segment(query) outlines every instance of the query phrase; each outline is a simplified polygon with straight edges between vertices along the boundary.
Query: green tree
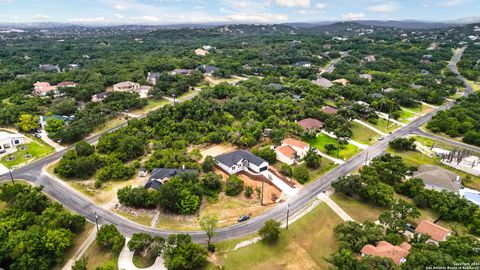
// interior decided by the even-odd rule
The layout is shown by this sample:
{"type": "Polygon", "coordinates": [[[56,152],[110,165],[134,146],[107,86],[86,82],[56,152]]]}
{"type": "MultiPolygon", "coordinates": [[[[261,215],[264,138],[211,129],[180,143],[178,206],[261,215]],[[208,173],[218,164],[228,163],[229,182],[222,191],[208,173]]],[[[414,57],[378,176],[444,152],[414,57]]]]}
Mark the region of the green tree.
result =
{"type": "Polygon", "coordinates": [[[49,118],[46,122],[45,130],[50,136],[50,134],[53,135],[60,131],[64,129],[64,121],[60,119],[54,118],[49,118]]]}
{"type": "Polygon", "coordinates": [[[19,117],[17,124],[18,127],[20,131],[26,132],[30,132],[34,130],[37,130],[40,126],[39,118],[37,115],[23,114],[19,117]]]}
{"type": "Polygon", "coordinates": [[[307,151],[307,152],[304,158],[305,164],[306,162],[307,167],[314,169],[316,169],[320,167],[321,160],[321,156],[317,154],[316,150],[312,147],[307,151]]]}
{"type": "Polygon", "coordinates": [[[163,255],[165,262],[166,267],[170,270],[175,270],[198,269],[206,265],[207,263],[207,251],[199,245],[192,242],[191,237],[187,234],[178,234],[169,236],[165,243],[165,249],[163,255]]]}
{"type": "Polygon", "coordinates": [[[269,243],[274,243],[278,241],[281,232],[280,223],[280,222],[271,219],[266,221],[264,225],[259,231],[259,235],[262,239],[263,240],[269,243]]]}
{"type": "Polygon", "coordinates": [[[88,263],[88,259],[87,257],[83,257],[76,261],[75,262],[73,266],[72,265],[72,270],[87,270],[88,263]]]}
{"type": "Polygon", "coordinates": [[[212,171],[215,165],[215,161],[213,157],[211,156],[207,156],[202,164],[202,171],[206,173],[212,171]]]}
{"type": "Polygon", "coordinates": [[[310,176],[308,169],[305,166],[301,165],[299,166],[294,167],[293,172],[293,176],[298,182],[302,184],[307,182],[309,180],[310,176]]]}
{"type": "Polygon", "coordinates": [[[214,235],[215,233],[214,231],[217,226],[218,222],[218,220],[216,216],[204,215],[200,217],[200,219],[199,223],[202,229],[206,234],[208,238],[208,241],[207,246],[210,251],[211,249],[211,239],[214,235]]]}
{"type": "Polygon", "coordinates": [[[118,254],[121,250],[125,244],[125,238],[118,230],[115,225],[111,224],[107,225],[102,225],[98,232],[96,238],[97,243],[104,248],[110,249],[116,254],[118,254]]]}
{"type": "Polygon", "coordinates": [[[233,174],[229,176],[226,182],[225,193],[226,195],[231,196],[235,196],[239,194],[243,191],[244,187],[244,183],[242,179],[241,179],[236,175],[233,174]]]}

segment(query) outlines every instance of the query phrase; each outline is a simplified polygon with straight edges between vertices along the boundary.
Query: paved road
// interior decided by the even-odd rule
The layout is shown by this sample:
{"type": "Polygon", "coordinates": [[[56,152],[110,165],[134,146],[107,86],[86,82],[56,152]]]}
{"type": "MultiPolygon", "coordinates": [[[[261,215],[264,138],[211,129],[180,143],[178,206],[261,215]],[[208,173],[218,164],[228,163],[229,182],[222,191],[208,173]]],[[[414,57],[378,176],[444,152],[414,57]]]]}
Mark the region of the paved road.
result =
{"type": "MultiPolygon", "coordinates": [[[[331,183],[340,177],[346,175],[364,163],[367,157],[372,158],[382,154],[391,140],[411,133],[430,120],[432,116],[440,110],[446,109],[452,106],[454,102],[450,102],[429,113],[416,119],[409,124],[397,130],[383,140],[376,143],[335,168],[288,199],[288,201],[278,205],[267,212],[246,222],[218,229],[213,241],[221,241],[251,234],[261,228],[266,220],[273,219],[284,222],[286,218],[287,202],[290,206],[290,214],[293,216],[305,209],[316,196],[327,189],[331,183]]],[[[121,232],[128,236],[137,232],[144,232],[165,237],[172,234],[185,233],[184,231],[157,229],[144,226],[124,218],[100,207],[87,198],[64,183],[59,182],[41,173],[44,166],[59,158],[64,154],[64,150],[14,171],[14,177],[24,179],[36,185],[43,185],[45,192],[64,205],[91,221],[95,221],[95,211],[98,215],[100,224],[106,224],[110,223],[117,226],[121,232]]],[[[188,231],[194,241],[205,243],[207,238],[203,232],[197,231],[188,231]]],[[[91,143],[97,140],[102,135],[100,134],[86,140],[91,143]]],[[[8,179],[8,175],[0,175],[0,181],[8,179]]],[[[118,127],[106,132],[116,130],[118,127]]]]}
{"type": "Polygon", "coordinates": [[[460,148],[469,150],[480,153],[480,147],[479,147],[461,142],[451,139],[447,138],[434,134],[422,131],[423,130],[418,129],[411,132],[414,134],[429,138],[438,141],[446,143],[454,146],[460,148]]]}

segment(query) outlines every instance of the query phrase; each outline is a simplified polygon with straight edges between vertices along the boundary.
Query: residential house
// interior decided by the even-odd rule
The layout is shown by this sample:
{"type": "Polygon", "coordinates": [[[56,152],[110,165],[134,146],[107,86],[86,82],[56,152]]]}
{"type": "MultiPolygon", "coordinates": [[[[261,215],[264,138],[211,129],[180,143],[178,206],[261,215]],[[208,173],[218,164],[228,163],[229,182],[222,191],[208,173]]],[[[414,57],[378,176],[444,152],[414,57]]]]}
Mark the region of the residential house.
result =
{"type": "Polygon", "coordinates": [[[74,88],[78,86],[78,83],[77,83],[70,81],[63,81],[65,82],[58,83],[57,86],[59,88],[74,88]]]}
{"type": "Polygon", "coordinates": [[[382,91],[385,93],[389,93],[394,91],[394,89],[390,87],[391,88],[385,88],[387,89],[382,88],[382,91]]]}
{"type": "Polygon", "coordinates": [[[217,49],[214,47],[209,45],[205,45],[201,47],[203,48],[203,49],[207,51],[209,51],[213,49],[217,49]]]}
{"type": "Polygon", "coordinates": [[[346,86],[349,82],[347,79],[341,78],[339,79],[337,79],[331,82],[334,83],[341,84],[342,86],[346,86]]]}
{"type": "Polygon", "coordinates": [[[317,78],[317,80],[312,80],[311,82],[316,85],[320,86],[324,88],[329,88],[333,86],[333,84],[330,80],[320,77],[321,78],[317,78]]]}
{"type": "Polygon", "coordinates": [[[24,142],[24,137],[21,135],[17,133],[16,134],[14,133],[0,132],[0,153],[4,153],[9,150],[15,149],[16,147],[24,142]]]}
{"type": "Polygon", "coordinates": [[[275,90],[279,91],[283,89],[283,85],[282,85],[278,83],[270,83],[266,85],[269,89],[274,90],[275,90]]]}
{"type": "Polygon", "coordinates": [[[104,100],[109,94],[108,92],[103,92],[99,93],[92,95],[92,102],[99,102],[104,100]]]}
{"type": "Polygon", "coordinates": [[[189,69],[176,69],[172,71],[171,70],[170,75],[174,76],[179,75],[187,75],[191,73],[193,71],[189,69]]]}
{"type": "Polygon", "coordinates": [[[137,92],[140,88],[140,84],[129,81],[124,81],[126,82],[121,82],[113,85],[113,91],[116,92],[137,92]]]}
{"type": "Polygon", "coordinates": [[[293,165],[297,160],[303,158],[306,154],[310,147],[308,144],[296,139],[288,138],[283,140],[280,146],[275,149],[276,155],[277,160],[278,160],[289,165],[293,165]]]}
{"type": "Polygon", "coordinates": [[[363,58],[368,62],[375,62],[376,60],[376,56],[374,55],[369,55],[363,58]]]}
{"type": "Polygon", "coordinates": [[[380,257],[389,258],[397,265],[399,265],[405,262],[411,248],[411,245],[406,242],[404,242],[398,246],[392,245],[391,243],[384,241],[379,241],[376,246],[369,244],[366,245],[360,250],[362,257],[369,256],[376,256],[380,257]]]}
{"type": "Polygon", "coordinates": [[[323,49],[330,50],[332,47],[332,45],[328,43],[323,45],[323,49]]]}
{"type": "Polygon", "coordinates": [[[145,190],[146,189],[150,188],[158,190],[161,186],[169,180],[176,176],[183,174],[191,174],[189,173],[197,174],[199,170],[193,169],[188,169],[180,168],[182,169],[170,168],[156,168],[152,170],[151,176],[147,182],[144,186],[145,190]]]}
{"type": "Polygon", "coordinates": [[[319,120],[312,118],[307,118],[297,122],[297,124],[301,126],[305,133],[306,132],[316,132],[323,128],[323,122],[319,120]]]}
{"type": "Polygon", "coordinates": [[[46,64],[40,64],[39,67],[42,71],[47,72],[60,72],[60,69],[58,65],[46,64]]]}
{"type": "Polygon", "coordinates": [[[224,154],[215,157],[216,164],[225,171],[230,174],[235,174],[241,171],[252,171],[255,173],[260,173],[268,170],[268,162],[261,158],[245,150],[236,150],[231,152],[224,154]]]}
{"type": "Polygon", "coordinates": [[[48,120],[53,118],[56,119],[63,121],[65,123],[69,122],[75,119],[75,116],[71,115],[72,116],[61,115],[53,114],[51,115],[45,116],[41,115],[40,118],[40,124],[43,129],[44,129],[46,125],[48,120]]]}
{"type": "Polygon", "coordinates": [[[414,174],[413,177],[422,179],[425,185],[425,188],[440,191],[446,190],[457,194],[462,187],[460,177],[456,174],[451,171],[438,166],[432,165],[421,165],[418,169],[414,174]]]}
{"type": "Polygon", "coordinates": [[[365,79],[369,81],[370,82],[372,81],[373,77],[372,75],[368,74],[360,74],[359,77],[361,79],[365,79]]]}
{"type": "Polygon", "coordinates": [[[152,85],[156,85],[157,81],[160,77],[161,74],[159,73],[154,73],[148,72],[147,76],[146,80],[147,79],[148,84],[152,85]]]}
{"type": "Polygon", "coordinates": [[[324,106],[321,110],[321,112],[326,113],[324,114],[332,115],[338,112],[338,109],[330,106],[324,106]]]}
{"type": "Polygon", "coordinates": [[[206,50],[199,48],[197,49],[195,49],[194,53],[199,56],[205,56],[209,54],[210,53],[206,50]]]}
{"type": "Polygon", "coordinates": [[[197,69],[198,70],[202,71],[205,75],[211,75],[216,71],[219,69],[217,67],[203,64],[203,65],[198,66],[197,69]]]}
{"type": "Polygon", "coordinates": [[[71,70],[75,70],[79,68],[81,66],[78,64],[68,64],[68,69],[71,70]]]}
{"type": "Polygon", "coordinates": [[[53,95],[58,95],[57,85],[50,85],[50,83],[46,82],[37,82],[33,84],[34,88],[34,91],[35,95],[40,96],[42,97],[47,96],[48,93],[52,92],[55,94],[53,95]]]}
{"type": "Polygon", "coordinates": [[[423,219],[414,231],[420,234],[428,235],[431,238],[426,242],[429,243],[438,244],[439,242],[444,241],[450,236],[452,232],[449,230],[432,222],[423,219]]]}
{"type": "Polygon", "coordinates": [[[308,68],[311,67],[311,63],[307,61],[300,61],[295,63],[291,66],[298,67],[304,67],[308,68]]]}
{"type": "Polygon", "coordinates": [[[148,98],[149,94],[149,93],[152,88],[151,86],[142,85],[137,92],[142,99],[144,98],[148,98]]]}

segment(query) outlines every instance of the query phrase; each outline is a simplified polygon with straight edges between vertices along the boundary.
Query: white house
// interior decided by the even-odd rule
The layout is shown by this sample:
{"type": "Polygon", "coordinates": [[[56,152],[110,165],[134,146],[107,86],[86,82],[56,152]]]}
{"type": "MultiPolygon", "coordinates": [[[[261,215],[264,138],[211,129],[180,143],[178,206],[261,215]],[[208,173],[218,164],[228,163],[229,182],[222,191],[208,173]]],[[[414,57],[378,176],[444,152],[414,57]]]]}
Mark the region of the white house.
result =
{"type": "Polygon", "coordinates": [[[135,92],[139,90],[140,86],[140,84],[129,81],[124,81],[126,82],[121,82],[113,85],[113,91],[118,92],[135,92]]]}
{"type": "Polygon", "coordinates": [[[275,149],[276,155],[276,159],[281,162],[285,163],[289,165],[293,165],[297,160],[303,158],[306,154],[310,147],[308,144],[296,139],[288,138],[283,140],[280,146],[275,149]]]}
{"type": "Polygon", "coordinates": [[[3,153],[10,149],[16,148],[16,147],[24,142],[24,138],[22,135],[9,133],[5,132],[0,132],[0,153],[3,153]]]}
{"type": "Polygon", "coordinates": [[[230,174],[234,174],[244,170],[249,170],[255,173],[260,173],[268,170],[268,162],[261,158],[256,156],[249,152],[244,150],[236,150],[231,152],[224,154],[215,157],[216,164],[225,171],[230,174]]]}

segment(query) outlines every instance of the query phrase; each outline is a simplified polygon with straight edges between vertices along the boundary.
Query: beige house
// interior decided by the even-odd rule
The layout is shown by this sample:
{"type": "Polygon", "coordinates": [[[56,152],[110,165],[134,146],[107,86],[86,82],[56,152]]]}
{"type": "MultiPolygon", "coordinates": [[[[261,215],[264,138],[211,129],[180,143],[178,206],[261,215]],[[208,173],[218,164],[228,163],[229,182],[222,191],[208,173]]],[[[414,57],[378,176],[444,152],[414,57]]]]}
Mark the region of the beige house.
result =
{"type": "Polygon", "coordinates": [[[137,92],[140,88],[140,84],[129,81],[124,81],[126,82],[121,82],[113,85],[113,91],[116,92],[137,92]]]}
{"type": "Polygon", "coordinates": [[[210,53],[206,50],[199,48],[194,51],[196,55],[201,56],[205,56],[210,53]]]}
{"type": "Polygon", "coordinates": [[[293,165],[299,159],[303,158],[306,154],[310,147],[308,144],[296,139],[288,138],[283,140],[280,146],[275,149],[276,155],[276,159],[281,162],[289,165],[293,165]]]}

